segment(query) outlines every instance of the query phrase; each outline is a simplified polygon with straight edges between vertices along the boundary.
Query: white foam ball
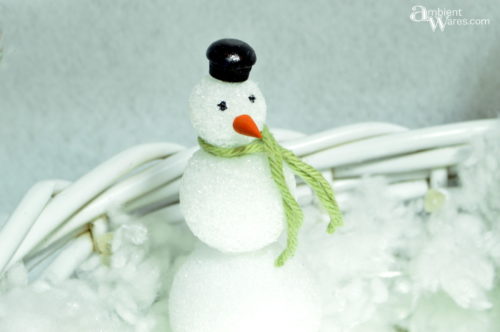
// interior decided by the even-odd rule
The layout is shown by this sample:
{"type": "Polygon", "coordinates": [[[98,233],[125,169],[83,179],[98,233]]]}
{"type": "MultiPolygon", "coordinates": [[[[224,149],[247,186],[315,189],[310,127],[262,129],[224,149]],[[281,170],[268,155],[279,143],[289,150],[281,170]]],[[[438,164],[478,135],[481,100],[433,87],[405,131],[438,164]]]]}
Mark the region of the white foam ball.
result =
{"type": "MultiPolygon", "coordinates": [[[[257,154],[236,158],[218,158],[203,151],[199,151],[193,155],[185,170],[180,191],[181,210],[190,229],[199,239],[210,246],[225,252],[246,252],[260,249],[276,241],[282,233],[285,220],[281,195],[271,176],[269,165],[266,157],[262,154],[257,154]]],[[[295,187],[295,180],[291,171],[285,168],[285,172],[288,185],[293,191],[295,187]]]]}
{"type": "Polygon", "coordinates": [[[248,254],[228,255],[206,247],[202,247],[194,251],[181,268],[174,279],[169,302],[169,307],[171,324],[173,332],[274,332],[278,331],[297,332],[316,332],[320,329],[321,305],[312,278],[296,257],[281,268],[275,267],[274,262],[280,251],[275,247],[248,254]]]}
{"type": "Polygon", "coordinates": [[[226,147],[247,144],[255,138],[238,134],[233,128],[233,122],[236,117],[243,114],[250,115],[260,129],[262,130],[266,115],[266,104],[263,95],[255,82],[249,80],[239,83],[230,83],[221,81],[207,76],[196,85],[190,97],[190,116],[191,122],[200,137],[212,144],[226,147]],[[222,110],[218,105],[223,101],[225,106],[222,110]]]}

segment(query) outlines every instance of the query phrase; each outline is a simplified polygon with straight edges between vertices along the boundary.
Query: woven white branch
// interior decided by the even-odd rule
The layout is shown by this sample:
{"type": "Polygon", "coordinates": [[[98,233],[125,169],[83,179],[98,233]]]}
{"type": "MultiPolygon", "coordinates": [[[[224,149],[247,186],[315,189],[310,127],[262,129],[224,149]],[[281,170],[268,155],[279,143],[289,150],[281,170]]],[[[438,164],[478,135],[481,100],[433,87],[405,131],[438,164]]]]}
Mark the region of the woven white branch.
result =
{"type": "MultiPolygon", "coordinates": [[[[182,218],[178,206],[178,194],[181,174],[189,158],[197,149],[166,143],[157,143],[133,147],[105,162],[71,184],[61,181],[48,181],[36,184],[25,196],[0,233],[0,275],[21,260],[39,256],[44,257],[49,253],[65,245],[61,258],[54,261],[43,278],[53,280],[60,280],[70,275],[77,266],[77,260],[71,261],[68,255],[81,258],[88,256],[90,236],[84,236],[93,222],[104,220],[111,210],[119,209],[125,213],[146,214],[164,208],[170,222],[181,222],[182,218]]],[[[330,180],[335,177],[334,188],[340,204],[348,201],[350,191],[360,183],[360,178],[367,175],[385,176],[391,185],[389,190],[403,201],[424,196],[430,186],[445,186],[450,171],[460,160],[457,152],[469,143],[473,137],[493,128],[497,120],[481,120],[414,130],[384,123],[365,123],[338,128],[308,136],[293,131],[273,130],[278,139],[307,162],[324,172],[330,180]]],[[[311,190],[299,183],[298,198],[302,205],[312,201],[311,190]]]]}

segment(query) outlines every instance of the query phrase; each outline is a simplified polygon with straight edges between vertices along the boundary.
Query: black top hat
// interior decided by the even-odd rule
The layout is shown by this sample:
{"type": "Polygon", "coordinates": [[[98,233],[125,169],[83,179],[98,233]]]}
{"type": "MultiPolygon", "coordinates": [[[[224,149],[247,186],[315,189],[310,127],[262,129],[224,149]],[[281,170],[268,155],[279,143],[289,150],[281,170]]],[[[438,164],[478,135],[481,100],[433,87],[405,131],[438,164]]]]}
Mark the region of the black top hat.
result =
{"type": "Polygon", "coordinates": [[[256,54],[252,47],[243,41],[235,39],[222,39],[212,43],[208,48],[206,54],[210,64],[209,72],[211,76],[217,79],[228,82],[242,82],[248,79],[249,74],[252,67],[256,61],[256,54]]]}

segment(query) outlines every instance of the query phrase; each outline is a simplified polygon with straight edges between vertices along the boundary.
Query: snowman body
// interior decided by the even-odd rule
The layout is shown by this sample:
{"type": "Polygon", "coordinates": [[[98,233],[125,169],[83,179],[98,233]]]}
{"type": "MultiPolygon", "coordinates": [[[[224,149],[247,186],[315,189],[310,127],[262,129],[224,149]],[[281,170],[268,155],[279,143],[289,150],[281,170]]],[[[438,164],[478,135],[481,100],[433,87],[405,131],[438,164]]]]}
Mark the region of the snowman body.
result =
{"type": "MultiPolygon", "coordinates": [[[[193,233],[204,243],[189,256],[174,278],[169,299],[169,309],[172,332],[274,332],[278,331],[297,332],[318,332],[321,320],[321,308],[312,277],[298,259],[289,262],[282,268],[275,267],[274,262],[280,251],[276,242],[285,229],[285,214],[282,197],[273,179],[267,157],[263,152],[232,158],[217,157],[201,150],[192,156],[184,172],[180,190],[180,205],[187,224],[193,233]]],[[[233,79],[224,72],[225,68],[211,68],[211,77],[204,78],[194,89],[190,99],[190,115],[191,121],[200,138],[212,145],[222,147],[235,147],[247,144],[258,138],[265,122],[266,106],[263,96],[256,84],[245,77],[241,80],[241,68],[236,68],[234,74],[238,82],[224,81],[233,79]]],[[[224,55],[229,65],[248,56],[248,45],[237,40],[221,40],[217,46],[222,47],[215,56],[224,55]]],[[[290,170],[284,167],[284,175],[290,191],[294,193],[295,179],[290,170]]]]}
{"type": "MultiPolygon", "coordinates": [[[[257,250],[277,241],[279,237],[283,232],[285,223],[283,205],[278,189],[270,176],[269,164],[265,155],[257,154],[230,159],[217,157],[200,150],[193,155],[184,172],[180,193],[181,209],[187,223],[192,232],[204,243],[223,252],[237,253],[257,250]]],[[[295,187],[295,179],[290,170],[286,169],[285,174],[288,185],[291,189],[295,187]]]]}
{"type": "Polygon", "coordinates": [[[187,259],[176,275],[170,295],[170,321],[174,332],[315,332],[320,330],[321,310],[317,293],[314,288],[314,282],[309,273],[298,260],[289,261],[283,268],[276,268],[272,263],[280,251],[280,247],[270,246],[258,251],[241,254],[227,254],[201,245],[187,259]]]}

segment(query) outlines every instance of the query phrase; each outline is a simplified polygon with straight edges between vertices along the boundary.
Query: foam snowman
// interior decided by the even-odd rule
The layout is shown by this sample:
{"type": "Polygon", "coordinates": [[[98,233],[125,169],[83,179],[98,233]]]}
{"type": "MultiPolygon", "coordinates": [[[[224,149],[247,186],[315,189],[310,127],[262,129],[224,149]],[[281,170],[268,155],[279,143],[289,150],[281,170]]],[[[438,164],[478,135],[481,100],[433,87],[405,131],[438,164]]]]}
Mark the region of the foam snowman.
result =
{"type": "MultiPolygon", "coordinates": [[[[192,156],[184,172],[180,192],[181,209],[187,224],[195,236],[203,243],[191,254],[175,276],[171,290],[169,304],[170,319],[173,332],[316,332],[320,329],[321,308],[318,294],[311,276],[299,259],[292,260],[280,269],[272,264],[280,251],[277,241],[284,231],[285,219],[282,197],[270,174],[270,167],[265,155],[260,153],[234,158],[221,158],[208,153],[201,149],[192,156]]],[[[233,39],[223,39],[213,43],[207,50],[207,56],[210,61],[210,75],[204,78],[194,89],[190,99],[190,116],[192,124],[200,138],[213,145],[229,148],[245,145],[260,138],[266,115],[266,104],[263,96],[257,85],[248,78],[252,65],[256,62],[255,52],[247,43],[233,39]]],[[[295,187],[295,180],[291,170],[284,168],[285,181],[292,192],[295,187]]]]}

